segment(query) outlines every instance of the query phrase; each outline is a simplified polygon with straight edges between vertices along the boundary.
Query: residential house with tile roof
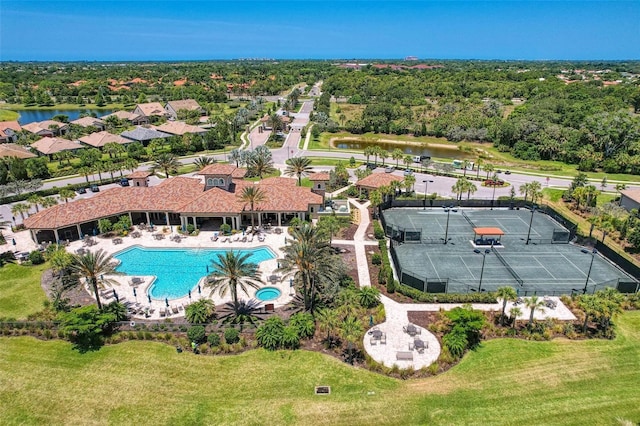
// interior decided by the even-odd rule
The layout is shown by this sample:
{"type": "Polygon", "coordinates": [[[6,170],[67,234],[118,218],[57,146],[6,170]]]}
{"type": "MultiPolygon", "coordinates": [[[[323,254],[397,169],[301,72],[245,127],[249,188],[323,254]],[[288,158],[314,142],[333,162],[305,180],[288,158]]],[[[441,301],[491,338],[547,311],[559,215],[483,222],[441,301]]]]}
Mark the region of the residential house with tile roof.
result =
{"type": "Polygon", "coordinates": [[[23,130],[18,121],[6,121],[4,122],[0,122],[0,143],[6,143],[17,142],[17,133],[23,130]]]}
{"type": "Polygon", "coordinates": [[[34,158],[38,156],[23,146],[12,143],[2,143],[0,146],[0,158],[9,158],[13,157],[23,159],[34,158]]]}
{"type": "Polygon", "coordinates": [[[162,105],[158,102],[149,102],[151,103],[137,104],[132,114],[134,114],[146,117],[150,119],[157,117],[162,118],[166,118],[168,115],[166,111],[162,105]]]}
{"type": "Polygon", "coordinates": [[[31,144],[32,148],[42,155],[45,155],[51,158],[52,155],[63,151],[70,151],[75,152],[85,147],[76,141],[72,141],[65,139],[53,137],[45,137],[31,144]]]}
{"type": "Polygon", "coordinates": [[[106,131],[102,131],[100,132],[96,132],[79,138],[79,142],[86,145],[97,148],[101,148],[108,143],[117,143],[123,145],[128,144],[134,142],[130,139],[128,139],[121,136],[112,134],[106,131]]]}
{"type": "Polygon", "coordinates": [[[116,112],[100,117],[105,120],[112,116],[117,118],[122,121],[128,121],[132,124],[137,126],[138,125],[144,125],[149,124],[148,118],[142,115],[141,115],[126,111],[116,111],[116,112]]]}
{"type": "Polygon", "coordinates": [[[317,215],[322,205],[322,197],[306,187],[297,187],[295,179],[275,178],[254,182],[241,180],[247,170],[230,165],[217,163],[206,167],[198,173],[204,178],[176,177],[167,179],[158,185],[149,187],[141,186],[118,187],[100,192],[96,196],[50,207],[25,219],[24,223],[34,241],[38,242],[80,239],[84,235],[97,232],[99,219],[115,219],[128,214],[133,224],[143,223],[164,226],[178,226],[185,228],[191,224],[200,229],[218,230],[222,224],[228,224],[234,229],[239,229],[251,223],[251,215],[257,215],[258,226],[264,223],[280,226],[287,224],[294,218],[304,219],[317,215]],[[253,213],[250,206],[241,200],[239,194],[250,185],[257,185],[266,195],[265,201],[255,204],[253,213]]]}
{"type": "Polygon", "coordinates": [[[324,197],[326,192],[326,187],[330,180],[330,174],[327,172],[317,172],[309,174],[308,178],[312,183],[312,191],[324,197]]]}
{"type": "Polygon", "coordinates": [[[206,112],[199,104],[196,100],[192,99],[186,99],[184,100],[170,101],[166,103],[165,110],[166,112],[171,118],[176,119],[178,118],[178,111],[182,110],[189,111],[197,111],[201,116],[206,114],[206,112]]]}
{"type": "Polygon", "coordinates": [[[180,121],[168,121],[158,126],[154,126],[157,130],[174,135],[178,135],[181,136],[188,133],[193,134],[199,134],[201,135],[207,132],[207,130],[197,126],[190,125],[184,122],[180,121]]]}
{"type": "Polygon", "coordinates": [[[45,120],[45,121],[29,123],[22,126],[22,129],[34,134],[45,137],[47,136],[51,137],[63,135],[67,133],[69,128],[68,124],[52,120],[45,120]]]}
{"type": "Polygon", "coordinates": [[[70,122],[70,123],[84,128],[93,127],[100,131],[105,130],[106,126],[103,120],[99,118],[88,116],[86,116],[70,122]]]}
{"type": "Polygon", "coordinates": [[[136,141],[141,143],[145,146],[148,145],[151,140],[156,139],[164,139],[172,136],[170,134],[156,130],[156,129],[138,126],[133,130],[122,132],[121,136],[128,139],[132,141],[136,141]]]}

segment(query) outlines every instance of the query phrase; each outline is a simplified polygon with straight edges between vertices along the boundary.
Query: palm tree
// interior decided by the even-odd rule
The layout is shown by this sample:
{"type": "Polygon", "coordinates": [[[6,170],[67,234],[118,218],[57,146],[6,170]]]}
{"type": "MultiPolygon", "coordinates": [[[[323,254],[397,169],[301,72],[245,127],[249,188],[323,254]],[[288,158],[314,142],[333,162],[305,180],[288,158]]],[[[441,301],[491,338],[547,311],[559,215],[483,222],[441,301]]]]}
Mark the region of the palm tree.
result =
{"type": "Polygon", "coordinates": [[[497,297],[502,299],[503,303],[501,316],[502,322],[504,322],[506,306],[508,301],[514,301],[517,297],[517,293],[513,287],[509,286],[502,286],[497,289],[496,294],[497,297]]]}
{"type": "Polygon", "coordinates": [[[530,183],[524,183],[526,184],[522,184],[519,188],[519,192],[524,195],[524,199],[525,203],[526,203],[528,196],[528,195],[531,191],[531,188],[530,183]]]}
{"type": "Polygon", "coordinates": [[[249,262],[252,253],[243,254],[232,250],[220,255],[212,261],[213,271],[207,278],[206,287],[211,287],[211,293],[217,290],[220,296],[223,297],[229,292],[237,314],[238,298],[238,288],[248,296],[248,287],[258,289],[262,283],[257,263],[249,262]]]}
{"type": "Polygon", "coordinates": [[[481,158],[477,158],[479,159],[476,162],[476,169],[477,173],[476,178],[479,178],[479,175],[481,167],[483,164],[483,160],[481,158]]]}
{"type": "Polygon", "coordinates": [[[463,177],[466,177],[466,173],[468,168],[471,163],[470,160],[466,159],[462,162],[463,173],[463,177]]]}
{"type": "Polygon", "coordinates": [[[152,171],[161,170],[165,172],[166,178],[169,178],[169,172],[176,172],[180,164],[175,155],[168,153],[161,153],[155,156],[154,161],[152,165],[152,171]]]}
{"type": "Polygon", "coordinates": [[[396,168],[398,168],[399,162],[404,156],[404,154],[402,150],[397,148],[392,151],[391,156],[392,159],[396,160],[396,168]]]}
{"type": "Polygon", "coordinates": [[[326,340],[330,347],[333,346],[334,341],[333,334],[340,324],[340,319],[337,310],[332,309],[328,308],[323,308],[318,310],[315,318],[317,322],[319,330],[327,332],[327,336],[326,340]]]}
{"type": "Polygon", "coordinates": [[[300,225],[291,231],[292,240],[287,240],[287,244],[283,249],[284,257],[280,262],[280,267],[278,271],[283,272],[285,276],[292,276],[303,298],[305,309],[313,313],[318,296],[322,295],[326,296],[334,291],[338,285],[342,273],[342,269],[325,236],[315,227],[307,223],[300,225]]]}
{"type": "Polygon", "coordinates": [[[407,196],[413,189],[414,185],[416,182],[416,178],[412,173],[411,175],[405,176],[404,179],[404,185],[406,192],[407,196]]]}
{"type": "Polygon", "coordinates": [[[282,119],[278,114],[274,113],[268,117],[268,122],[271,128],[272,128],[272,132],[275,133],[279,130],[283,129],[283,123],[282,119]]]}
{"type": "Polygon", "coordinates": [[[512,321],[512,328],[514,328],[515,330],[516,325],[517,317],[521,315],[522,315],[522,311],[519,307],[513,306],[515,307],[510,308],[510,314],[512,321]]]}
{"type": "Polygon", "coordinates": [[[466,182],[465,183],[467,194],[467,201],[470,197],[470,195],[474,194],[477,190],[477,186],[472,182],[466,178],[464,178],[466,182]]]}
{"type": "Polygon", "coordinates": [[[28,203],[36,209],[36,213],[39,212],[39,207],[42,203],[44,199],[43,197],[37,194],[33,194],[27,199],[28,203]]]}
{"type": "Polygon", "coordinates": [[[78,173],[83,176],[84,176],[87,183],[88,185],[89,181],[88,177],[91,173],[92,175],[92,171],[89,167],[85,166],[78,169],[78,173]]]}
{"type": "Polygon", "coordinates": [[[530,316],[528,325],[531,326],[534,320],[534,315],[536,311],[544,312],[544,308],[545,304],[544,300],[537,297],[538,296],[533,296],[525,300],[525,306],[530,309],[530,316]]]}
{"type": "Polygon", "coordinates": [[[236,163],[236,167],[239,167],[242,158],[241,151],[237,149],[234,149],[230,151],[229,156],[229,162],[234,162],[236,163]]]}
{"type": "Polygon", "coordinates": [[[96,298],[98,308],[102,310],[102,305],[99,294],[99,288],[107,284],[118,284],[113,280],[105,277],[105,275],[121,274],[116,269],[117,264],[111,256],[101,249],[95,252],[90,251],[80,255],[74,254],[69,268],[71,272],[80,278],[84,278],[91,288],[96,298]]]}
{"type": "Polygon", "coordinates": [[[136,168],[137,168],[139,164],[137,160],[134,158],[128,158],[123,162],[125,169],[129,170],[133,173],[136,168]]]}
{"type": "Polygon", "coordinates": [[[216,161],[214,157],[202,156],[203,157],[198,157],[194,162],[194,163],[198,168],[200,170],[209,165],[216,163],[216,161]]]}
{"type": "Polygon", "coordinates": [[[260,177],[262,179],[264,175],[268,175],[274,171],[273,162],[272,158],[267,155],[257,155],[253,154],[249,159],[248,164],[248,168],[251,175],[260,177]]]}
{"type": "Polygon", "coordinates": [[[298,178],[298,186],[301,186],[301,182],[302,176],[308,174],[311,170],[311,160],[306,157],[293,157],[286,161],[288,165],[285,174],[291,176],[296,175],[298,178]]]}
{"type": "Polygon", "coordinates": [[[375,153],[375,148],[372,146],[367,146],[363,151],[364,156],[365,154],[366,160],[366,162],[368,165],[370,156],[374,155],[375,153]]]}
{"type": "Polygon", "coordinates": [[[74,191],[66,188],[64,188],[59,191],[59,195],[61,199],[62,199],[67,203],[69,199],[71,199],[75,198],[76,194],[74,191]]]}
{"type": "Polygon", "coordinates": [[[12,206],[11,211],[13,215],[17,214],[21,215],[23,222],[25,218],[24,213],[27,213],[30,209],[30,205],[29,205],[25,203],[17,203],[12,206]]]}
{"type": "Polygon", "coordinates": [[[188,322],[192,324],[203,324],[208,323],[211,319],[215,317],[215,306],[213,302],[209,299],[201,299],[188,305],[185,309],[185,317],[188,322]]]}
{"type": "Polygon", "coordinates": [[[58,200],[56,198],[52,197],[44,197],[41,203],[41,206],[46,209],[47,208],[51,207],[58,204],[58,200]]]}
{"type": "Polygon", "coordinates": [[[484,171],[488,174],[486,176],[488,180],[489,178],[489,174],[495,170],[495,168],[494,166],[490,164],[486,164],[484,167],[484,171]]]}
{"type": "Polygon", "coordinates": [[[461,177],[457,179],[457,180],[451,189],[456,195],[456,200],[461,200],[462,194],[466,189],[466,178],[461,177]]]}
{"type": "Polygon", "coordinates": [[[340,327],[340,333],[342,337],[347,343],[347,351],[349,363],[353,364],[354,355],[354,351],[353,347],[356,342],[361,338],[364,332],[362,325],[358,319],[352,316],[348,316],[342,323],[340,327]]]}
{"type": "Polygon", "coordinates": [[[267,197],[263,190],[256,186],[246,186],[239,195],[239,199],[243,202],[248,203],[250,208],[252,225],[252,229],[254,229],[254,213],[256,204],[264,202],[267,200],[267,197]]]}

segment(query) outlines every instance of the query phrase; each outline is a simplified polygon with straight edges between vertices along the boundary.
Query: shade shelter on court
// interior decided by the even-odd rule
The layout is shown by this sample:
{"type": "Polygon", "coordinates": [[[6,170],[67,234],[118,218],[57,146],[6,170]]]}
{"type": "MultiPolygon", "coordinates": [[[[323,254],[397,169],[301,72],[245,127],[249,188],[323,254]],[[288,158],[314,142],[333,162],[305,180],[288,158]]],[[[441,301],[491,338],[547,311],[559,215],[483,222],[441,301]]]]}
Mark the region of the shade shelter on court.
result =
{"type": "Polygon", "coordinates": [[[494,227],[477,227],[473,229],[474,233],[474,241],[476,245],[500,245],[500,240],[504,233],[500,228],[494,227]]]}

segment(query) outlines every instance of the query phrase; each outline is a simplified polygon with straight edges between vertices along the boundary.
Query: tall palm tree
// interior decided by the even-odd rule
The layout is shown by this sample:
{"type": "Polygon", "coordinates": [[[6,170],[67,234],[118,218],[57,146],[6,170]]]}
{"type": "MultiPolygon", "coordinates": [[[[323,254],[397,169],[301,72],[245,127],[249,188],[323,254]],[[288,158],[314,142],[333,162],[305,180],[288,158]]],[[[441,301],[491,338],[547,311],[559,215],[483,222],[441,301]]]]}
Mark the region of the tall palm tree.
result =
{"type": "Polygon", "coordinates": [[[51,207],[58,204],[58,200],[56,198],[52,197],[44,197],[41,203],[41,206],[46,209],[47,208],[51,207]]]}
{"type": "Polygon", "coordinates": [[[534,315],[536,311],[544,312],[545,303],[543,299],[538,298],[538,296],[533,296],[525,300],[525,306],[530,309],[530,316],[528,325],[531,326],[534,320],[534,315]]]}
{"type": "Polygon", "coordinates": [[[28,203],[36,209],[36,213],[39,212],[39,207],[45,199],[43,197],[37,194],[33,194],[27,199],[28,203]]]}
{"type": "Polygon", "coordinates": [[[271,128],[272,128],[272,132],[275,133],[279,130],[283,130],[283,122],[281,117],[276,113],[274,113],[268,117],[268,122],[271,128]]]}
{"type": "Polygon", "coordinates": [[[362,325],[358,319],[352,316],[348,316],[342,323],[340,327],[340,333],[342,337],[347,341],[347,351],[348,355],[349,363],[353,364],[354,354],[354,346],[357,341],[362,338],[364,331],[362,325]]]}
{"type": "Polygon", "coordinates": [[[255,225],[254,218],[254,213],[256,205],[267,200],[267,197],[263,190],[253,184],[252,186],[244,187],[242,191],[239,195],[241,201],[249,204],[251,214],[251,218],[252,228],[253,229],[255,225]]]}
{"type": "Polygon", "coordinates": [[[90,251],[83,254],[72,254],[73,258],[69,267],[70,271],[75,274],[80,278],[84,278],[91,288],[96,298],[98,308],[102,310],[102,305],[99,294],[99,288],[103,287],[107,284],[117,284],[114,280],[104,277],[107,275],[121,274],[116,269],[117,264],[111,256],[101,249],[95,252],[90,251]]]}
{"type": "Polygon", "coordinates": [[[23,222],[25,218],[24,213],[27,213],[30,209],[30,205],[29,205],[25,203],[17,203],[12,206],[11,211],[13,215],[17,214],[21,215],[23,222]]]}
{"type": "Polygon", "coordinates": [[[62,199],[67,203],[69,199],[71,199],[75,198],[76,194],[74,191],[69,189],[64,188],[59,191],[59,195],[61,199],[62,199]]]}
{"type": "Polygon", "coordinates": [[[399,162],[404,156],[404,152],[401,149],[397,148],[392,151],[391,156],[392,159],[396,160],[396,168],[398,168],[399,162]]]}
{"type": "Polygon", "coordinates": [[[237,168],[239,166],[242,158],[241,151],[237,149],[234,149],[230,151],[229,156],[229,162],[235,163],[237,168]]]}
{"type": "Polygon", "coordinates": [[[168,153],[161,153],[155,156],[154,161],[152,165],[152,171],[161,170],[165,172],[166,178],[169,178],[169,173],[177,171],[180,164],[175,155],[168,153]]]}
{"type": "Polygon", "coordinates": [[[306,157],[294,157],[287,160],[287,168],[285,172],[286,175],[291,176],[296,175],[298,178],[298,186],[301,186],[301,182],[302,176],[308,174],[311,170],[311,160],[306,157]]]}
{"type": "Polygon", "coordinates": [[[207,278],[205,286],[211,288],[211,293],[217,290],[220,296],[223,297],[230,292],[234,307],[238,307],[238,288],[248,296],[248,287],[258,289],[262,283],[257,264],[249,261],[251,253],[242,254],[232,250],[220,255],[212,261],[213,271],[207,278]]]}
{"type": "Polygon", "coordinates": [[[509,286],[502,286],[497,289],[496,294],[497,297],[502,299],[503,303],[501,317],[503,323],[504,321],[505,313],[507,302],[515,300],[517,296],[517,292],[513,287],[509,286]]]}
{"type": "Polygon", "coordinates": [[[517,317],[522,314],[522,310],[518,307],[514,307],[516,306],[512,307],[509,312],[512,320],[512,328],[514,328],[515,330],[516,325],[517,317]]]}
{"type": "Polygon", "coordinates": [[[304,223],[300,226],[295,228],[291,232],[292,240],[287,240],[287,244],[283,249],[284,257],[280,262],[280,266],[278,270],[286,276],[292,276],[303,298],[305,309],[313,313],[317,299],[321,296],[330,297],[339,285],[339,279],[342,273],[342,269],[339,262],[332,250],[325,235],[316,228],[308,223],[304,223]]]}
{"type": "Polygon", "coordinates": [[[254,152],[254,155],[250,156],[247,164],[249,171],[251,175],[260,177],[262,179],[264,175],[268,175],[274,171],[273,162],[272,158],[268,155],[256,155],[254,152]]]}
{"type": "Polygon", "coordinates": [[[84,176],[87,183],[88,184],[89,183],[89,179],[88,176],[93,173],[92,172],[91,168],[87,167],[89,166],[85,166],[78,169],[78,173],[83,176],[84,176]]]}
{"type": "Polygon", "coordinates": [[[139,164],[137,160],[134,158],[128,158],[124,161],[124,165],[125,169],[129,170],[133,173],[136,168],[137,168],[139,164]]]}
{"type": "Polygon", "coordinates": [[[198,157],[194,162],[194,163],[198,168],[200,170],[209,165],[216,163],[216,161],[214,157],[202,156],[203,157],[198,157]]]}

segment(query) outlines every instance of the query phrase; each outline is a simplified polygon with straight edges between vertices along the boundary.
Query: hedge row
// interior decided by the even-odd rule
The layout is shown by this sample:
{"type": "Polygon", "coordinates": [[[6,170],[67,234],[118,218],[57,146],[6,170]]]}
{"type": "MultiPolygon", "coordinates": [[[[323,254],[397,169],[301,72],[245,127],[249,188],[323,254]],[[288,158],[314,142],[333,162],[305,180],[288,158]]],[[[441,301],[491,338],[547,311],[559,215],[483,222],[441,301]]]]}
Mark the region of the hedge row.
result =
{"type": "Polygon", "coordinates": [[[0,204],[8,204],[23,201],[35,194],[45,197],[58,194],[61,189],[69,189],[74,191],[81,188],[87,188],[93,184],[102,185],[120,182],[121,178],[119,177],[114,177],[113,179],[109,178],[98,181],[93,181],[90,183],[69,184],[61,187],[57,187],[29,192],[17,195],[13,195],[2,198],[0,198],[0,204]]]}
{"type": "Polygon", "coordinates": [[[470,293],[466,294],[448,293],[427,293],[413,288],[404,284],[396,283],[395,290],[399,293],[411,298],[419,302],[430,303],[497,303],[494,293],[470,293]]]}

